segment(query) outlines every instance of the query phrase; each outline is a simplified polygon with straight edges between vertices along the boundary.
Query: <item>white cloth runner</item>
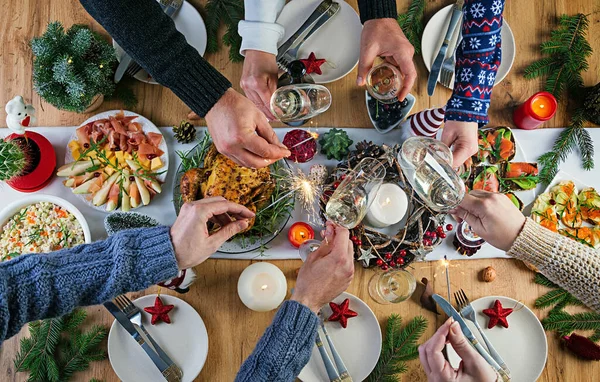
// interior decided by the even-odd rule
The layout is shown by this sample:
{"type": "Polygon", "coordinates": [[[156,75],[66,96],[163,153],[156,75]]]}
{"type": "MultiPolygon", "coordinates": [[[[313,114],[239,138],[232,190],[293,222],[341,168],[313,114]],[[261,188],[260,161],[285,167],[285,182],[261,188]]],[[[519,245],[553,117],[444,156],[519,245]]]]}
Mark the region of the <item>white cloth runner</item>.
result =
{"type": "MultiPolygon", "coordinates": [[[[172,225],[176,217],[172,201],[173,181],[180,161],[175,151],[186,151],[194,147],[195,143],[183,145],[175,142],[171,128],[160,128],[169,147],[169,172],[161,194],[157,195],[150,205],[136,210],[155,218],[165,225],[172,225]]],[[[90,227],[93,240],[99,240],[106,237],[103,221],[107,214],[92,208],[62,184],[62,179],[55,177],[48,186],[39,192],[59,196],[73,203],[85,216],[90,227]]],[[[529,131],[514,129],[515,136],[529,161],[534,161],[538,156],[551,149],[553,142],[562,129],[544,129],[529,131]]],[[[56,149],[58,167],[64,163],[65,149],[75,127],[38,127],[32,129],[48,138],[56,149]]],[[[271,242],[262,258],[271,260],[280,259],[294,259],[299,258],[297,250],[287,241],[287,226],[282,233],[271,242]]],[[[600,177],[592,175],[598,172],[587,172],[582,169],[578,155],[574,153],[560,168],[590,186],[600,188],[600,177]]],[[[350,128],[346,129],[354,143],[367,139],[379,144],[384,143],[393,144],[399,137],[398,129],[382,136],[373,129],[350,128]]],[[[453,232],[444,243],[428,256],[426,260],[439,260],[446,255],[450,259],[469,259],[456,253],[452,244],[453,232]]],[[[4,184],[0,184],[0,205],[5,206],[23,195],[4,184]]],[[[507,257],[504,253],[487,244],[473,258],[488,258],[507,257]]],[[[220,253],[213,254],[213,258],[246,259],[258,258],[259,252],[232,255],[220,253]]],[[[306,172],[312,164],[321,163],[327,165],[329,169],[335,167],[336,161],[326,160],[320,155],[309,163],[297,165],[306,172]]],[[[298,204],[288,224],[288,228],[294,221],[307,221],[307,215],[300,208],[298,204]]],[[[588,129],[595,142],[600,142],[600,129],[588,129]]],[[[291,129],[287,128],[276,128],[276,132],[281,139],[291,129]]],[[[596,163],[600,166],[600,154],[597,150],[595,154],[596,163]]],[[[321,135],[330,128],[319,128],[315,130],[321,135]]],[[[8,136],[8,130],[3,129],[0,136],[8,136]]],[[[321,228],[313,225],[317,233],[321,228]]],[[[536,194],[542,190],[540,185],[536,194]]],[[[198,129],[200,134],[204,129],[198,129]]]]}

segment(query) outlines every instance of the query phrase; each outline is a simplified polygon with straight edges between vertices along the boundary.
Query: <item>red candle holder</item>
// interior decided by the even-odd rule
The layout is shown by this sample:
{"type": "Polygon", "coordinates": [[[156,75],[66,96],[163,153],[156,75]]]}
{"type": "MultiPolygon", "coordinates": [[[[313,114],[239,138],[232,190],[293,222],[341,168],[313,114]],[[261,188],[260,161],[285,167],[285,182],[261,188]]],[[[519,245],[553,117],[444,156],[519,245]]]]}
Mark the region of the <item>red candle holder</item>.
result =
{"type": "Polygon", "coordinates": [[[314,231],[312,227],[306,223],[302,222],[295,222],[290,228],[288,232],[288,239],[295,248],[299,248],[301,244],[308,240],[314,239],[314,231]]]}
{"type": "Polygon", "coordinates": [[[522,129],[530,130],[536,128],[545,122],[553,118],[557,109],[557,100],[550,92],[538,92],[531,97],[516,109],[513,115],[513,119],[515,126],[522,129]]]}
{"type": "Polygon", "coordinates": [[[26,137],[30,144],[39,154],[39,162],[32,171],[22,176],[17,177],[11,180],[6,182],[9,186],[18,191],[28,193],[39,191],[47,185],[51,180],[55,170],[56,164],[56,156],[54,148],[47,138],[35,132],[27,131],[24,135],[12,134],[6,137],[7,140],[26,137]]]}

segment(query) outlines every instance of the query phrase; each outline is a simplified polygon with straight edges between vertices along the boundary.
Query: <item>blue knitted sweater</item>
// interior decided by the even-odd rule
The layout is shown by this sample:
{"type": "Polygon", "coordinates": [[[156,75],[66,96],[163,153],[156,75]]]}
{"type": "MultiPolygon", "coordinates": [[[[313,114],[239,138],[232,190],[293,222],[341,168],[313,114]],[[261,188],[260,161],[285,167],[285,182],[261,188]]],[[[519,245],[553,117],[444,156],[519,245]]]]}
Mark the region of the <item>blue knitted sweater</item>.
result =
{"type": "MultiPolygon", "coordinates": [[[[37,254],[22,255],[11,260],[0,263],[0,343],[19,332],[23,325],[31,321],[64,315],[79,306],[100,304],[126,292],[142,290],[158,282],[176,277],[178,269],[168,227],[159,227],[122,231],[105,240],[43,255],[37,254]]],[[[315,340],[318,318],[309,308],[294,301],[287,301],[281,307],[272,323],[238,373],[236,381],[293,381],[308,361],[315,340]]]]}

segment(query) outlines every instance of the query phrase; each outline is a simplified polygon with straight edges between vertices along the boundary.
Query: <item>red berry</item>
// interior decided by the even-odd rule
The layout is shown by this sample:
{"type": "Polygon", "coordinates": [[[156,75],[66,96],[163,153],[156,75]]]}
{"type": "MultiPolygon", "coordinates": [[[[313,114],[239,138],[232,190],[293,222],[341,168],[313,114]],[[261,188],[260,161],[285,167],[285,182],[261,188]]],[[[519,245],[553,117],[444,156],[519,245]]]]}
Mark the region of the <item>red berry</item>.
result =
{"type": "Polygon", "coordinates": [[[401,258],[397,259],[398,266],[399,265],[403,265],[405,262],[406,261],[402,258],[401,258]]]}
{"type": "Polygon", "coordinates": [[[399,254],[400,254],[401,257],[405,257],[407,254],[406,250],[400,250],[399,254]]]}
{"type": "Polygon", "coordinates": [[[393,261],[392,260],[389,264],[390,267],[395,267],[396,265],[397,264],[393,261]]]}
{"type": "Polygon", "coordinates": [[[442,233],[438,235],[440,237],[438,238],[444,239],[448,236],[447,235],[446,233],[442,233]]]}
{"type": "Polygon", "coordinates": [[[428,239],[424,239],[423,242],[424,245],[426,246],[430,246],[432,245],[432,241],[428,239]]]}
{"type": "Polygon", "coordinates": [[[440,236],[440,234],[444,233],[443,232],[439,233],[441,232],[432,232],[432,234],[431,238],[434,239],[440,236]]]}
{"type": "Polygon", "coordinates": [[[444,232],[444,228],[442,226],[438,226],[436,230],[438,233],[443,232],[444,232]]]}
{"type": "Polygon", "coordinates": [[[337,181],[333,183],[333,188],[336,189],[339,187],[340,183],[341,182],[337,181]]]}
{"type": "Polygon", "coordinates": [[[386,271],[390,268],[386,265],[382,265],[381,268],[383,271],[386,271]]]}
{"type": "Polygon", "coordinates": [[[392,254],[388,252],[389,253],[386,253],[384,257],[385,257],[386,260],[390,260],[392,258],[392,254]]]}
{"type": "Polygon", "coordinates": [[[378,266],[382,266],[384,263],[382,259],[378,259],[376,262],[377,267],[378,266]]]}
{"type": "Polygon", "coordinates": [[[453,225],[451,224],[447,224],[446,226],[446,230],[449,231],[453,230],[453,225]]]}
{"type": "Polygon", "coordinates": [[[424,231],[424,237],[427,238],[431,237],[431,235],[430,231],[426,231],[425,233],[424,231]]]}
{"type": "Polygon", "coordinates": [[[346,178],[346,174],[342,174],[340,178],[342,180],[344,180],[346,178]]]}
{"type": "Polygon", "coordinates": [[[349,239],[354,243],[356,243],[357,240],[358,242],[358,238],[357,236],[353,236],[349,239]]]}
{"type": "Polygon", "coordinates": [[[358,246],[362,246],[362,242],[359,238],[359,240],[357,240],[355,244],[358,246]]]}

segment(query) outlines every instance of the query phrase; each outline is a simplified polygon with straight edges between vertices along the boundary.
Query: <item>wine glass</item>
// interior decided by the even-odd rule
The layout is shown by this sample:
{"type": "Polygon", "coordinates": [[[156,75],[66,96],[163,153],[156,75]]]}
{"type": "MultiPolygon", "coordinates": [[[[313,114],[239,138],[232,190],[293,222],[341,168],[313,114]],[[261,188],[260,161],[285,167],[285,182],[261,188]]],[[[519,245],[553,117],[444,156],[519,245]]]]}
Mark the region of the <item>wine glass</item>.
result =
{"type": "Polygon", "coordinates": [[[372,68],[367,75],[366,84],[367,90],[372,97],[383,103],[392,103],[397,102],[397,94],[402,87],[402,76],[399,70],[394,66],[386,62],[372,68]]]}
{"type": "Polygon", "coordinates": [[[302,261],[305,262],[310,254],[311,253],[315,251],[320,247],[321,243],[321,241],[315,239],[311,239],[302,243],[299,248],[299,254],[302,261]]]}
{"type": "Polygon", "coordinates": [[[354,169],[348,173],[330,198],[325,209],[325,214],[328,219],[337,224],[348,229],[354,228],[363,220],[374,197],[386,174],[385,166],[375,158],[363,158],[354,169]]]}
{"type": "Polygon", "coordinates": [[[385,304],[398,303],[407,300],[414,292],[416,288],[416,279],[411,273],[405,270],[398,269],[384,272],[379,272],[374,275],[369,282],[368,286],[369,296],[378,303],[385,304]]]}
{"type": "Polygon", "coordinates": [[[398,162],[407,180],[426,206],[437,212],[446,212],[458,206],[465,196],[465,185],[463,181],[452,168],[452,154],[449,148],[441,142],[435,139],[426,137],[411,137],[404,142],[398,155],[398,162]]]}
{"type": "Polygon", "coordinates": [[[294,122],[305,121],[322,113],[329,109],[331,102],[331,94],[327,88],[321,85],[304,83],[283,86],[277,89],[272,96],[270,102],[270,109],[273,115],[280,121],[285,123],[294,122]]]}

